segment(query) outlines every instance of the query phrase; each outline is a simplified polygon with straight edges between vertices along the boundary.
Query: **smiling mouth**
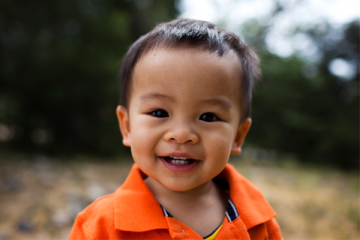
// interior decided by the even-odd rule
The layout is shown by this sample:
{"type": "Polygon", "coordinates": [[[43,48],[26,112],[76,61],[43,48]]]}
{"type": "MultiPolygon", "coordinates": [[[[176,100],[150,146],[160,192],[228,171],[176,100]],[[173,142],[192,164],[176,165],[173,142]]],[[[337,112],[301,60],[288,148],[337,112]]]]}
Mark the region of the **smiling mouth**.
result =
{"type": "Polygon", "coordinates": [[[198,160],[196,160],[184,157],[167,156],[165,157],[160,157],[162,158],[167,162],[170,164],[175,165],[189,165],[198,160]]]}

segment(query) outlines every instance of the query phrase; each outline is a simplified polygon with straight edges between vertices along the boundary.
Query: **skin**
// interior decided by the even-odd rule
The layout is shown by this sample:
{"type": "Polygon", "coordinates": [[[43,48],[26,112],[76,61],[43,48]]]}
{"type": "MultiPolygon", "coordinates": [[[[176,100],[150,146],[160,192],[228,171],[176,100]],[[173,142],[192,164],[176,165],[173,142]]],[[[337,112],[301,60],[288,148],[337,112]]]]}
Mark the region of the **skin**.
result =
{"type": "Polygon", "coordinates": [[[239,125],[241,115],[240,104],[240,80],[242,75],[240,61],[234,52],[230,51],[220,58],[216,54],[197,50],[155,49],[144,55],[136,65],[134,69],[128,108],[120,106],[116,110],[123,139],[123,144],[130,147],[134,160],[142,171],[148,176],[145,181],[159,203],[177,219],[185,224],[204,237],[210,233],[223,222],[227,205],[227,195],[211,180],[223,170],[228,161],[230,154],[240,154],[242,145],[251,124],[251,118],[247,119],[243,124],[239,125]],[[185,154],[200,162],[192,170],[185,172],[171,171],[158,158],[162,156],[172,156],[173,153],[185,154]]]}

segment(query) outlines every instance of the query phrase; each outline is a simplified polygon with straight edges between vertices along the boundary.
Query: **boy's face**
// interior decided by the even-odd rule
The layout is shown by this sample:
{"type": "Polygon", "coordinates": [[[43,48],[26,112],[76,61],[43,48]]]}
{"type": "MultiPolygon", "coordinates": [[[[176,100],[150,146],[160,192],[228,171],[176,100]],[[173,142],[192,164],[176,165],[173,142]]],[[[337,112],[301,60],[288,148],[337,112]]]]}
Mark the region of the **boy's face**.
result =
{"type": "Polygon", "coordinates": [[[243,141],[251,123],[250,119],[240,126],[240,86],[241,72],[239,59],[232,51],[221,57],[208,52],[193,50],[172,50],[156,49],[149,52],[136,64],[133,75],[128,109],[118,106],[117,113],[123,138],[124,145],[131,146],[132,157],[141,170],[150,177],[156,180],[169,189],[176,191],[187,191],[205,184],[221,172],[227,163],[230,154],[240,154],[243,141]]]}

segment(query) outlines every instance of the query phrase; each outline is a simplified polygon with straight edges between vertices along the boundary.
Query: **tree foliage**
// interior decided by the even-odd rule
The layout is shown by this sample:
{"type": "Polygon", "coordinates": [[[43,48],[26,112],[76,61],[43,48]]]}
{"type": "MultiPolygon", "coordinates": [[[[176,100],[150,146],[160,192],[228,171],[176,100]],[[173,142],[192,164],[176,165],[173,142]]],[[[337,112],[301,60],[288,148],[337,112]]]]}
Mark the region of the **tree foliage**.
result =
{"type": "Polygon", "coordinates": [[[0,147],[23,151],[68,154],[80,153],[113,154],[123,150],[115,114],[119,93],[117,74],[123,56],[132,42],[153,28],[155,24],[173,19],[177,13],[173,0],[136,0],[132,1],[98,0],[55,0],[51,1],[1,1],[0,6],[0,25],[1,33],[0,54],[1,81],[0,94],[0,121],[3,134],[2,140],[9,140],[0,142],[0,147]]]}
{"type": "MultiPolygon", "coordinates": [[[[117,74],[123,56],[129,47],[137,38],[151,29],[158,23],[170,20],[176,17],[178,13],[174,5],[176,0],[63,0],[23,2],[17,0],[0,2],[0,28],[1,32],[0,53],[0,148],[32,153],[65,154],[81,153],[103,155],[114,155],[124,151],[115,114],[119,93],[117,74]]],[[[346,168],[358,168],[359,146],[359,22],[355,21],[338,30],[326,23],[301,31],[312,39],[316,44],[321,57],[319,63],[310,62],[296,54],[287,58],[280,57],[269,52],[264,41],[271,25],[261,25],[255,20],[250,20],[243,25],[246,41],[258,48],[262,61],[263,82],[258,85],[253,98],[253,125],[246,141],[254,146],[294,154],[304,161],[326,164],[330,163],[346,168]],[[341,59],[356,66],[356,74],[350,79],[345,79],[335,75],[329,70],[329,66],[335,59],[341,59]]],[[[284,9],[279,7],[274,10],[274,16],[284,9]]]]}
{"type": "Polygon", "coordinates": [[[303,161],[340,166],[347,169],[352,168],[358,169],[359,163],[359,49],[359,22],[355,21],[345,26],[343,31],[336,30],[327,24],[310,29],[307,33],[317,45],[322,57],[318,64],[311,63],[295,55],[288,58],[282,58],[265,51],[262,55],[262,61],[263,81],[255,92],[253,103],[253,126],[247,140],[252,144],[268,149],[276,149],[281,152],[293,153],[303,161]],[[336,59],[341,59],[355,65],[356,72],[351,79],[345,79],[330,73],[329,64],[336,59]],[[330,37],[340,33],[336,39],[330,37]]]}

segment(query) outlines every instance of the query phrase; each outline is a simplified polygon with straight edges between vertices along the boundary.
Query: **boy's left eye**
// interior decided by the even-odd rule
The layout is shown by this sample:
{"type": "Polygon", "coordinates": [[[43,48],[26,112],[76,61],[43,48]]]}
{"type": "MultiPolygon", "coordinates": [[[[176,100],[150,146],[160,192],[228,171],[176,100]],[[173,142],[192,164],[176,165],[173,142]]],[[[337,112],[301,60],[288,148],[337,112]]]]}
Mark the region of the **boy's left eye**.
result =
{"type": "Polygon", "coordinates": [[[200,116],[200,120],[208,122],[211,122],[220,120],[215,114],[211,113],[205,113],[200,116]]]}

